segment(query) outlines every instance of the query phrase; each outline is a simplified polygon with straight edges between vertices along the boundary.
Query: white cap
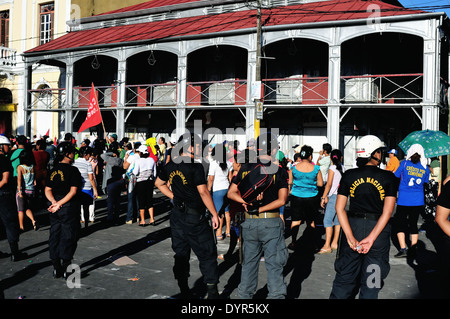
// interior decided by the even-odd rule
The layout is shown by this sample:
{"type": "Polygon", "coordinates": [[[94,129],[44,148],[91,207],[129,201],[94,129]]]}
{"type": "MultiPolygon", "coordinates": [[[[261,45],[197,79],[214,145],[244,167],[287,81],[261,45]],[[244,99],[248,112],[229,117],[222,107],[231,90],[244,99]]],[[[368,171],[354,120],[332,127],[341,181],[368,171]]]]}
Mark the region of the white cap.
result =
{"type": "Polygon", "coordinates": [[[177,138],[176,134],[172,134],[170,138],[170,143],[172,144],[176,144],[178,142],[178,138],[177,138]]]}
{"type": "Polygon", "coordinates": [[[11,145],[10,140],[6,137],[2,135],[0,137],[0,144],[4,144],[11,145]]]}
{"type": "Polygon", "coordinates": [[[139,152],[144,153],[148,153],[148,149],[146,145],[140,145],[137,150],[139,152]]]}

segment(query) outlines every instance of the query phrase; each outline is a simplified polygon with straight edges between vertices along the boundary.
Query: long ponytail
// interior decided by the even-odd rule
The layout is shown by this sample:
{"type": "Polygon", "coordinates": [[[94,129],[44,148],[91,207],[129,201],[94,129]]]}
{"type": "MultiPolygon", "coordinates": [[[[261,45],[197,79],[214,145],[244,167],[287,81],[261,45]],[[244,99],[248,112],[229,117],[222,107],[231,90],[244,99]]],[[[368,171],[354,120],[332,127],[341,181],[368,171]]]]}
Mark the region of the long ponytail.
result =
{"type": "Polygon", "coordinates": [[[342,175],[343,173],[341,160],[342,156],[341,150],[335,149],[331,151],[330,155],[332,163],[336,166],[336,168],[341,174],[342,175]]]}

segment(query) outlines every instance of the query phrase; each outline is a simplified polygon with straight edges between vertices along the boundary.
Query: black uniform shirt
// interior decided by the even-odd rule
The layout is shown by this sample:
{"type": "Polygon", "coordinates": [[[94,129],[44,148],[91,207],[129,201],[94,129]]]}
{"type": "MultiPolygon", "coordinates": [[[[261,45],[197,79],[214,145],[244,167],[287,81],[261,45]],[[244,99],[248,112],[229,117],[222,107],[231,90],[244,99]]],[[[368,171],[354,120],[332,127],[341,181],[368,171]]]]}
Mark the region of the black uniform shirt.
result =
{"type": "MultiPolygon", "coordinates": [[[[71,187],[77,187],[79,193],[82,188],[82,178],[80,173],[78,169],[69,164],[59,163],[49,172],[47,177],[46,186],[52,189],[52,193],[56,200],[59,200],[66,196],[70,191],[71,187]]],[[[78,199],[78,196],[75,196],[72,200],[74,201],[78,199]]]]}
{"type": "Polygon", "coordinates": [[[162,181],[169,182],[174,196],[174,202],[183,203],[187,206],[194,209],[204,209],[205,207],[197,188],[198,185],[206,184],[206,180],[202,163],[193,162],[189,157],[179,157],[176,162],[171,161],[164,166],[159,175],[159,177],[162,181]]]}
{"type": "Polygon", "coordinates": [[[9,192],[13,191],[13,183],[12,185],[13,177],[13,168],[11,162],[8,157],[4,155],[0,155],[0,182],[3,178],[3,173],[5,172],[9,172],[9,179],[5,185],[1,188],[1,191],[9,191],[9,192]]]}
{"type": "Polygon", "coordinates": [[[437,205],[450,209],[450,182],[448,182],[442,186],[442,189],[440,194],[437,200],[437,205]]]}
{"type": "Polygon", "coordinates": [[[338,194],[346,196],[350,198],[350,204],[349,211],[355,213],[370,213],[381,214],[383,210],[384,200],[387,196],[397,196],[397,189],[395,181],[395,176],[392,172],[381,169],[375,166],[368,165],[361,168],[357,168],[348,170],[342,176],[338,190],[338,194]]]}
{"type": "MultiPolygon", "coordinates": [[[[274,182],[264,191],[261,206],[266,205],[278,199],[278,193],[280,189],[284,188],[288,188],[288,175],[287,171],[279,166],[272,163],[263,163],[260,162],[256,163],[249,163],[243,164],[237,175],[233,178],[232,183],[239,184],[241,180],[245,177],[245,175],[257,166],[262,164],[267,166],[271,166],[269,171],[276,172],[274,175],[274,182]]],[[[279,212],[279,209],[274,210],[279,212]]]]}

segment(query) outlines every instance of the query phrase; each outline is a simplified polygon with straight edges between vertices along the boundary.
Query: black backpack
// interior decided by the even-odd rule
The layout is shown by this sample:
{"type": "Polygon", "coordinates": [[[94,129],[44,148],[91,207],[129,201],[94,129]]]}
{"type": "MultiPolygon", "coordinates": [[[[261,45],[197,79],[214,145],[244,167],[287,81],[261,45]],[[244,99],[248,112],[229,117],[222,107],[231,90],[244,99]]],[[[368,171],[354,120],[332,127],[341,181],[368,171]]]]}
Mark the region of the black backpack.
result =
{"type": "Polygon", "coordinates": [[[253,169],[244,176],[237,186],[241,196],[247,203],[251,203],[255,201],[258,195],[262,193],[272,185],[274,180],[274,173],[272,172],[273,166],[266,166],[262,164],[257,164],[253,169]]]}

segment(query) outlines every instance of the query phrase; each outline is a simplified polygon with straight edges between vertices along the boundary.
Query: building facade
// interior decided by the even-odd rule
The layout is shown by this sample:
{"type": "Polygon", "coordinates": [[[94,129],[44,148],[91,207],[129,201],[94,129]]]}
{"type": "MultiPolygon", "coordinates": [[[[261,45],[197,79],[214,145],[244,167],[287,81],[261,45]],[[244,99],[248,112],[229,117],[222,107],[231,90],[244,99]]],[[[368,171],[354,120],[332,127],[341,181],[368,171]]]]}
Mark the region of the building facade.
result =
{"type": "MultiPolygon", "coordinates": [[[[56,89],[61,87],[61,79],[65,73],[65,68],[60,65],[48,65],[44,63],[36,63],[33,67],[33,75],[30,79],[29,88],[40,92],[39,98],[33,101],[34,108],[43,111],[28,113],[26,118],[23,117],[24,101],[24,83],[23,71],[25,67],[22,58],[23,52],[48,42],[66,34],[71,30],[67,22],[117,9],[123,7],[123,1],[95,1],[79,0],[75,1],[65,0],[54,1],[42,0],[0,0],[0,134],[13,135],[27,131],[28,136],[49,134],[54,137],[58,136],[60,127],[58,113],[49,111],[57,106],[49,105],[50,97],[48,93],[48,89],[56,89]],[[28,125],[28,131],[23,127],[28,125]]],[[[129,5],[145,2],[143,1],[127,1],[129,5]]]]}
{"type": "MultiPolygon", "coordinates": [[[[444,13],[432,13],[406,9],[395,3],[356,0],[312,1],[305,0],[227,1],[162,0],[147,2],[105,13],[69,21],[70,33],[24,52],[23,84],[24,105],[18,118],[26,134],[31,134],[31,126],[24,120],[40,112],[49,112],[58,117],[59,137],[65,132],[77,132],[86,117],[91,83],[95,85],[106,132],[143,140],[150,136],[170,136],[174,128],[178,134],[200,125],[204,139],[209,142],[237,139],[244,143],[262,128],[278,129],[281,149],[289,154],[295,144],[310,144],[317,152],[325,142],[343,150],[347,166],[353,162],[355,141],[359,135],[376,134],[392,149],[411,131],[425,129],[448,131],[448,18],[444,13]],[[49,87],[43,103],[42,92],[28,84],[35,76],[36,64],[60,68],[63,75],[59,85],[49,87]],[[45,110],[35,107],[36,103],[52,105],[45,110]]],[[[95,134],[103,129],[97,126],[81,134],[95,134]]]]}

